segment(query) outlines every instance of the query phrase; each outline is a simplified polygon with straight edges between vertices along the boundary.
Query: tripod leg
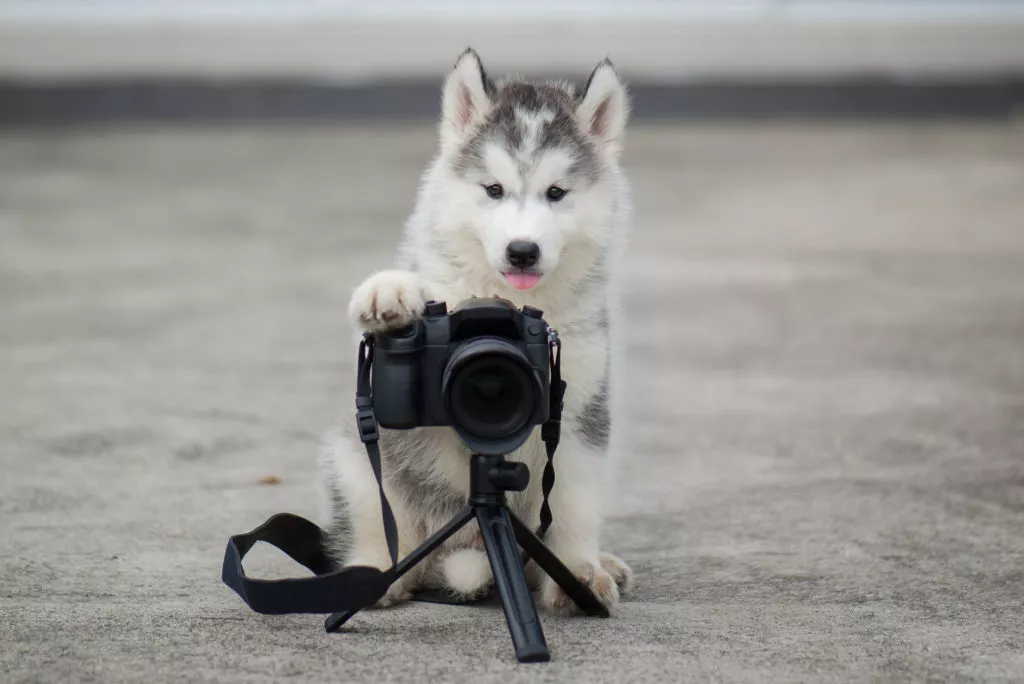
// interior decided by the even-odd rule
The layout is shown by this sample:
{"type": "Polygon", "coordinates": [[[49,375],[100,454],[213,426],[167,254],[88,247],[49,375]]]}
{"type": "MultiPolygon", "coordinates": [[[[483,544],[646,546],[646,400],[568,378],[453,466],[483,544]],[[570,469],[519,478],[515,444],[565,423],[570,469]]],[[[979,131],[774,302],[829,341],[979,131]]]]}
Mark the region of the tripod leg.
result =
{"type": "Polygon", "coordinates": [[[513,514],[509,514],[516,539],[525,552],[531,556],[539,567],[551,577],[579,607],[586,615],[608,618],[610,614],[607,608],[586,585],[581,582],[543,543],[538,537],[513,514]]]}
{"type": "MultiPolygon", "coordinates": [[[[399,579],[414,566],[442,544],[457,531],[473,518],[474,514],[473,508],[468,505],[444,526],[396,565],[395,580],[399,579]]],[[[344,612],[334,613],[325,620],[325,631],[330,632],[337,632],[352,617],[361,609],[354,609],[344,612]]]]}
{"type": "Polygon", "coordinates": [[[490,562],[518,662],[535,662],[548,661],[550,657],[539,619],[526,581],[507,510],[501,506],[478,506],[475,511],[490,562]]]}

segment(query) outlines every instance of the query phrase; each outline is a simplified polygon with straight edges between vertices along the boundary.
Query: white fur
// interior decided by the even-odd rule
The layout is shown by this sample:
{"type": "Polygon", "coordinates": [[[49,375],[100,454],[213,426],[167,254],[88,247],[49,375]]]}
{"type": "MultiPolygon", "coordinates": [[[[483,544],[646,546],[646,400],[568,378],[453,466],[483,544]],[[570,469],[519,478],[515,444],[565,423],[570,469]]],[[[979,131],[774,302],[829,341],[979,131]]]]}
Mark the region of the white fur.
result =
{"type": "Polygon", "coordinates": [[[458,595],[468,597],[474,597],[478,595],[492,582],[493,578],[488,558],[484,552],[473,548],[464,548],[453,551],[445,557],[442,564],[442,571],[446,586],[458,595]]]}
{"type": "MultiPolygon", "coordinates": [[[[598,181],[573,187],[562,202],[545,202],[542,195],[551,184],[566,182],[572,156],[557,148],[525,160],[498,144],[487,145],[481,177],[467,179],[453,170],[453,158],[493,107],[475,53],[461,57],[444,85],[439,152],[424,173],[415,208],[408,221],[395,270],[377,271],[355,290],[348,313],[357,329],[377,330],[403,324],[418,313],[427,299],[445,300],[451,307],[471,296],[502,296],[520,307],[527,304],[544,310],[544,318],[562,333],[562,374],[568,383],[561,441],[556,458],[557,483],[551,496],[554,519],[547,541],[554,552],[610,606],[619,598],[617,584],[625,585],[632,574],[623,562],[601,551],[600,532],[621,415],[615,389],[609,392],[612,433],[608,449],[591,446],[574,427],[585,403],[599,391],[610,361],[609,387],[617,388],[618,310],[617,269],[627,234],[630,209],[629,189],[618,162],[628,108],[626,93],[610,65],[602,62],[591,77],[590,88],[576,110],[580,128],[593,138],[603,168],[598,181]],[[541,283],[526,292],[512,288],[500,272],[507,244],[514,240],[532,240],[541,246],[541,283]],[[578,331],[582,321],[606,308],[610,322],[608,331],[578,331]],[[608,275],[584,287],[576,287],[601,258],[608,264],[608,275]],[[501,182],[508,196],[500,202],[487,197],[480,186],[501,182]]],[[[345,499],[347,511],[333,511],[332,515],[347,514],[353,530],[343,550],[345,562],[388,567],[375,483],[361,443],[351,436],[334,440],[321,458],[321,469],[345,499]]],[[[437,555],[440,566],[406,577],[384,603],[400,600],[428,576],[439,576],[450,589],[465,595],[476,593],[492,579],[484,553],[472,548],[475,524],[456,535],[437,555]]],[[[468,462],[466,449],[449,428],[419,428],[428,439],[429,479],[465,495],[468,491],[468,462]]],[[[535,527],[539,518],[541,474],[546,456],[537,430],[510,458],[527,464],[533,476],[526,492],[510,496],[510,504],[527,525],[535,527]]],[[[408,508],[402,490],[386,482],[385,488],[398,519],[403,553],[415,547],[448,519],[408,508]]],[[[541,600],[551,611],[571,611],[567,598],[545,577],[541,600]]],[[[536,139],[544,113],[527,121],[525,140],[536,139]]]]}

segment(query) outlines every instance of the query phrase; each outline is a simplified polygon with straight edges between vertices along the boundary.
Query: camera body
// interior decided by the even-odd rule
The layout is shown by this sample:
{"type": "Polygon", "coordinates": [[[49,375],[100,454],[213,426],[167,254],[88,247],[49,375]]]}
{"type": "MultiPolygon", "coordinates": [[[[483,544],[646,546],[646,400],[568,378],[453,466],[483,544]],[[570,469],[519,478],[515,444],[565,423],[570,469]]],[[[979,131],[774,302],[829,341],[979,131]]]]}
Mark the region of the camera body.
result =
{"type": "Polygon", "coordinates": [[[541,311],[528,306],[519,311],[510,301],[496,297],[466,299],[449,313],[445,302],[428,301],[422,316],[403,328],[376,334],[372,372],[372,399],[377,422],[383,428],[406,429],[424,426],[451,426],[474,452],[485,454],[508,453],[522,444],[535,426],[547,421],[550,408],[550,366],[548,328],[541,311]]]}

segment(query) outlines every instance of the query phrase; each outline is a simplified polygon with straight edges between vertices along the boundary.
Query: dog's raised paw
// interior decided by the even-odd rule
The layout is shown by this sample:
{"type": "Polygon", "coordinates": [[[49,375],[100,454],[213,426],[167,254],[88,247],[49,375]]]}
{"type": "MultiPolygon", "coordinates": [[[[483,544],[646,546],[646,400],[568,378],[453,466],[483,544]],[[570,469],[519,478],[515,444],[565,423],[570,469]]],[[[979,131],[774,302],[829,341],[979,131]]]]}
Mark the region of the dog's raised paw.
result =
{"type": "MultiPolygon", "coordinates": [[[[590,588],[597,598],[611,611],[616,605],[619,598],[619,588],[615,578],[598,563],[582,563],[572,567],[574,573],[581,582],[590,588]]],[[[546,577],[543,582],[541,592],[541,603],[546,609],[555,614],[564,616],[576,614],[581,612],[575,602],[550,578],[546,577]]]]}
{"type": "Polygon", "coordinates": [[[349,316],[353,324],[364,330],[374,332],[402,327],[421,315],[424,309],[427,299],[423,282],[416,274],[406,271],[390,270],[380,272],[367,279],[353,293],[349,307],[349,316]]]}

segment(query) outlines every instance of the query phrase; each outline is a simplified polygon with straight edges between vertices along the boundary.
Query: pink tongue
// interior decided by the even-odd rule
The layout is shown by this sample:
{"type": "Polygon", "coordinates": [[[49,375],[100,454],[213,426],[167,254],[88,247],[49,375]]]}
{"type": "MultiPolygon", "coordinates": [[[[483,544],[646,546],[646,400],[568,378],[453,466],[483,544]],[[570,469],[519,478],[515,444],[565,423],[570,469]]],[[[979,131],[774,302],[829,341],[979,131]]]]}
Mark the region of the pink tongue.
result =
{"type": "Polygon", "coordinates": [[[541,276],[537,274],[527,273],[505,273],[504,275],[510,284],[517,289],[524,290],[534,287],[539,281],[541,276]]]}

